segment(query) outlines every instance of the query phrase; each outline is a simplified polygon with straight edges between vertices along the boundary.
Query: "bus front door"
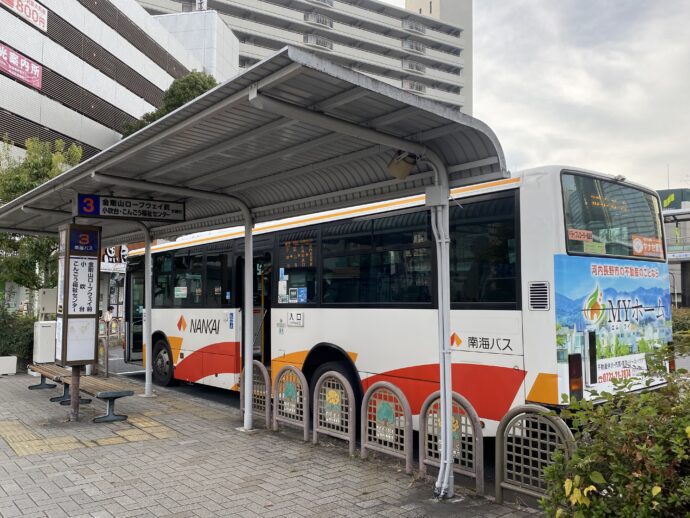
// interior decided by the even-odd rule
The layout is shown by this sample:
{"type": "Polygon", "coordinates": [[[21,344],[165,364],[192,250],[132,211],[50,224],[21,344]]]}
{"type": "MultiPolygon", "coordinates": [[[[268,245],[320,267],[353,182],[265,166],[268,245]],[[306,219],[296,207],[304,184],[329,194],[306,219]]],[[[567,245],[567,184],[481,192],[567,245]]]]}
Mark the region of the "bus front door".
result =
{"type": "MultiPolygon", "coordinates": [[[[270,366],[271,357],[270,336],[271,280],[272,267],[271,254],[267,253],[254,257],[253,304],[253,353],[254,359],[262,362],[265,366],[270,366]]],[[[236,270],[237,274],[236,286],[243,286],[244,272],[244,258],[238,258],[236,270]]],[[[243,308],[243,298],[244,290],[238,290],[238,307],[243,308]]]]}
{"type": "Polygon", "coordinates": [[[143,326],[144,304],[144,271],[134,271],[129,274],[129,306],[127,309],[127,320],[128,324],[127,343],[125,353],[125,361],[127,362],[143,360],[143,326]]]}

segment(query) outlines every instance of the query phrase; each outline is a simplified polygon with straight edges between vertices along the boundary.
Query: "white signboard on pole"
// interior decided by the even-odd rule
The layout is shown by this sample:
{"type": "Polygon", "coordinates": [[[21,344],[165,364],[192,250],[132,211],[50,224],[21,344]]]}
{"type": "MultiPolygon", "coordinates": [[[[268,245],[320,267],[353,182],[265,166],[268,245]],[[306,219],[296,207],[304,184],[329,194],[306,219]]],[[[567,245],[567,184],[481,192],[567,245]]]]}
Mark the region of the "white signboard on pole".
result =
{"type": "Polygon", "coordinates": [[[76,315],[91,314],[95,313],[98,301],[97,284],[98,258],[90,257],[71,256],[69,262],[70,268],[67,311],[69,315],[76,315]]]}

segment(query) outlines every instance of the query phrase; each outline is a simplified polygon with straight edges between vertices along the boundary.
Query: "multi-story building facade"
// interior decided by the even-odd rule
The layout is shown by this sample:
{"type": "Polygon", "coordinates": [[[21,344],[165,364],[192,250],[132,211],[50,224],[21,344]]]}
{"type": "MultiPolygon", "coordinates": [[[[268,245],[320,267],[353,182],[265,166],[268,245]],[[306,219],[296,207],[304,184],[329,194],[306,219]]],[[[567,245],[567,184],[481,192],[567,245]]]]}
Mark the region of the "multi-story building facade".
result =
{"type": "MultiPolygon", "coordinates": [[[[442,20],[414,10],[403,9],[377,0],[207,0],[207,8],[217,11],[239,40],[240,67],[247,67],[267,57],[287,44],[305,47],[334,61],[416,94],[441,102],[470,114],[472,110],[471,43],[471,0],[436,0],[453,17],[451,22],[442,14],[442,20]]],[[[152,15],[194,10],[201,4],[193,0],[137,0],[152,15]]]]}
{"type": "MultiPolygon", "coordinates": [[[[0,138],[7,136],[19,149],[30,136],[49,141],[59,139],[80,145],[86,158],[119,140],[124,126],[159,106],[164,92],[174,79],[181,77],[193,69],[204,70],[204,63],[197,58],[189,45],[185,45],[134,0],[0,0],[0,138]]],[[[218,79],[222,81],[237,71],[236,65],[232,71],[224,70],[218,79]]]]}

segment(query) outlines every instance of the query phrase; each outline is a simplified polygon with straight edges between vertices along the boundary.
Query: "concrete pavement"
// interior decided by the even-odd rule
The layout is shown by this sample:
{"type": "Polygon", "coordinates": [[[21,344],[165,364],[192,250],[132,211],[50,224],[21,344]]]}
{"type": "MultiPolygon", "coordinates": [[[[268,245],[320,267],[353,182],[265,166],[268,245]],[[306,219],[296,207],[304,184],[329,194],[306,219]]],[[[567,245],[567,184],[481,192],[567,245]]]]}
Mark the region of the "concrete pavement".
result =
{"type": "Polygon", "coordinates": [[[431,497],[432,481],[405,475],[402,463],[382,455],[366,461],[348,455],[346,445],[334,440],[315,446],[301,442],[298,431],[243,433],[236,429],[243,423],[238,409],[174,391],[157,388],[157,397],[150,399],[134,396],[117,401],[118,412],[129,413],[129,421],[94,425],[90,419],[103,411],[104,404],[98,400],[82,407],[80,423],[66,423],[67,409],[47,400],[62,389],[31,391],[26,388],[37,380],[24,374],[0,378],[0,517],[148,516],[160,517],[261,516],[435,516],[520,517],[533,515],[535,511],[513,506],[501,506],[463,490],[454,501],[435,502],[431,497]]]}

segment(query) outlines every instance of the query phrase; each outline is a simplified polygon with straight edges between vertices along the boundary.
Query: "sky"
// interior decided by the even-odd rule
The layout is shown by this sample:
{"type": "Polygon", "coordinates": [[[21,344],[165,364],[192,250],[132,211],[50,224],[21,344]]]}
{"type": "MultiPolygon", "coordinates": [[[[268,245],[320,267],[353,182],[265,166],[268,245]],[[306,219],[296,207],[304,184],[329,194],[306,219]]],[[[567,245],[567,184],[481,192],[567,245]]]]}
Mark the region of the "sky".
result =
{"type": "MultiPolygon", "coordinates": [[[[565,164],[625,176],[630,180],[658,189],[670,187],[690,187],[690,0],[518,0],[474,0],[474,116],[486,122],[496,133],[503,147],[509,169],[513,171],[546,164],[565,164]]],[[[383,0],[402,7],[404,0],[383,0]]]]}

